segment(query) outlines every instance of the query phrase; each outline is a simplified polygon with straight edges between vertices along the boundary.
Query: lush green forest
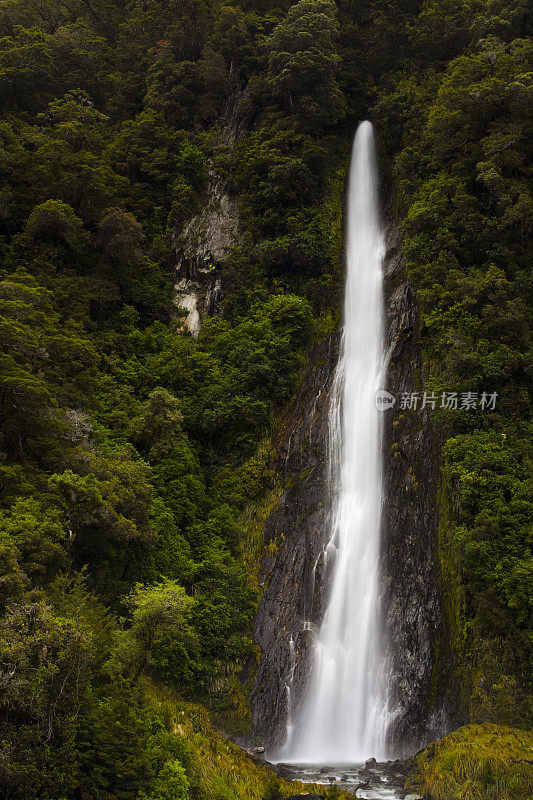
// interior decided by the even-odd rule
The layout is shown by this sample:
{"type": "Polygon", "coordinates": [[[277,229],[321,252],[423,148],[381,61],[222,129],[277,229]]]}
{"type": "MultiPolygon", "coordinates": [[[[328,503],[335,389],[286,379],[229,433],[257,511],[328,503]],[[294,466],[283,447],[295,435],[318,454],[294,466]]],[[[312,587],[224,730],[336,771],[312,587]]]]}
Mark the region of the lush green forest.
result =
{"type": "Polygon", "coordinates": [[[162,686],[180,703],[204,704],[217,724],[236,734],[248,730],[248,683],[257,659],[251,631],[259,591],[242,515],[272,484],[267,442],[280,410],[295,392],[310,343],[335,329],[341,287],[339,202],[351,138],[357,121],[368,116],[377,123],[386,205],[401,230],[408,269],[420,302],[428,388],[498,392],[497,411],[435,415],[442,446],[441,550],[451,648],[465,713],[472,721],[526,726],[531,600],[532,436],[528,421],[531,372],[528,303],[532,274],[527,260],[533,214],[528,166],[531,139],[533,51],[526,0],[299,0],[243,0],[232,5],[209,0],[0,0],[0,606],[0,796],[8,800],[147,800],[262,797],[262,784],[243,790],[206,779],[198,764],[200,721],[190,736],[177,738],[162,686]],[[185,333],[174,299],[174,235],[203,205],[212,165],[239,202],[241,236],[219,269],[224,292],[220,313],[205,320],[198,340],[185,333]],[[223,133],[230,128],[238,133],[231,147],[223,133]]]}

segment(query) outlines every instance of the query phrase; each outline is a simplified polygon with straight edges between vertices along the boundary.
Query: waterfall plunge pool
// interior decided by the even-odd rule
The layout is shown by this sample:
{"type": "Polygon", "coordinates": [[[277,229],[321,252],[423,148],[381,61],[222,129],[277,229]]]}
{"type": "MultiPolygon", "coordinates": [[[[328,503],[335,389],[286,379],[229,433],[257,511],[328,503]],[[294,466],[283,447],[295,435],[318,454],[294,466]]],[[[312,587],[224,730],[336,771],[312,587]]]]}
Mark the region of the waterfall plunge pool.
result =
{"type": "Polygon", "coordinates": [[[335,784],[341,789],[361,800],[402,800],[408,793],[404,790],[405,770],[401,761],[389,761],[384,763],[350,764],[319,765],[315,764],[310,765],[290,763],[281,763],[272,766],[276,773],[286,780],[296,780],[306,783],[322,784],[326,787],[335,784]]]}
{"type": "Polygon", "coordinates": [[[316,783],[327,787],[334,784],[360,800],[401,800],[408,794],[403,787],[405,782],[405,770],[401,761],[389,761],[382,763],[366,764],[332,764],[328,766],[322,766],[318,764],[292,764],[281,763],[273,765],[275,772],[287,781],[294,780],[304,783],[316,783]]]}

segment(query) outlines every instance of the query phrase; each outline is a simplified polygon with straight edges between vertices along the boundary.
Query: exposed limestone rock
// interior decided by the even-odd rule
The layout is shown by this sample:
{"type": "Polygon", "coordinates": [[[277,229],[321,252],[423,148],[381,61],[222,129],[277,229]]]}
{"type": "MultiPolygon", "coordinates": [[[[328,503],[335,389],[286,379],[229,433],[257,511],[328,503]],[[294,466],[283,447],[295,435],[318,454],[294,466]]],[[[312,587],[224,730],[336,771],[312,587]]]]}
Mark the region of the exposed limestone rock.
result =
{"type": "Polygon", "coordinates": [[[184,324],[195,339],[199,334],[201,326],[201,322],[198,304],[202,294],[200,284],[183,277],[180,282],[175,286],[176,292],[176,300],[180,307],[187,312],[184,324]]]}
{"type": "Polygon", "coordinates": [[[217,306],[222,297],[222,287],[218,267],[238,238],[239,224],[237,201],[226,192],[219,178],[210,164],[210,178],[207,193],[207,200],[200,213],[194,216],[174,240],[174,248],[177,255],[175,293],[175,303],[187,313],[183,324],[194,337],[198,336],[203,318],[216,312],[217,306]]]}

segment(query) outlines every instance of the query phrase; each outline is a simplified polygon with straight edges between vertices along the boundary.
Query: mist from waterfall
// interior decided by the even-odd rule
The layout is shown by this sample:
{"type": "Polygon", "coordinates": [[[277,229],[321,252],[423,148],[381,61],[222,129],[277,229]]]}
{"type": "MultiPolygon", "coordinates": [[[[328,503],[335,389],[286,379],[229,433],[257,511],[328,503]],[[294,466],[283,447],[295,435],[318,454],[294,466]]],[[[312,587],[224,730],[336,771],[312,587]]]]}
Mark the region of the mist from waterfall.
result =
{"type": "Polygon", "coordinates": [[[331,501],[331,536],[321,557],[327,581],[327,602],[323,619],[316,633],[306,694],[293,717],[294,702],[290,705],[286,741],[279,760],[310,764],[358,763],[372,756],[379,760],[386,757],[385,746],[389,715],[379,584],[380,522],[382,499],[382,426],[375,400],[384,360],[383,331],[382,265],[384,246],[378,211],[377,172],[372,125],[363,121],[358,127],[353,146],[347,203],[347,268],[344,309],[344,326],[340,355],[335,375],[329,422],[329,489],[331,501]]]}

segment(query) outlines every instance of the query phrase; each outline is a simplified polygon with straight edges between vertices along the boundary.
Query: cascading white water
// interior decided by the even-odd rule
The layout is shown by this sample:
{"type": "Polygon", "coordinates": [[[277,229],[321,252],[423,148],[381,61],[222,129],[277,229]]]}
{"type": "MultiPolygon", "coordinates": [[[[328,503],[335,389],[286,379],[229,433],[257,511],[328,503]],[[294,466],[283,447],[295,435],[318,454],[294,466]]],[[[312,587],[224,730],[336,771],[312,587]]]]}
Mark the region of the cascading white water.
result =
{"type": "Polygon", "coordinates": [[[344,331],[336,373],[329,421],[330,441],[329,483],[332,507],[331,536],[322,557],[329,577],[327,607],[316,637],[307,694],[295,719],[289,719],[281,760],[307,764],[356,763],[371,757],[384,758],[386,733],[389,721],[387,684],[384,665],[379,589],[380,517],[382,499],[381,432],[380,415],[375,400],[383,364],[382,266],[384,247],[378,212],[377,181],[372,125],[362,121],[355,136],[350,171],[347,214],[347,269],[344,312],[344,331]]]}

